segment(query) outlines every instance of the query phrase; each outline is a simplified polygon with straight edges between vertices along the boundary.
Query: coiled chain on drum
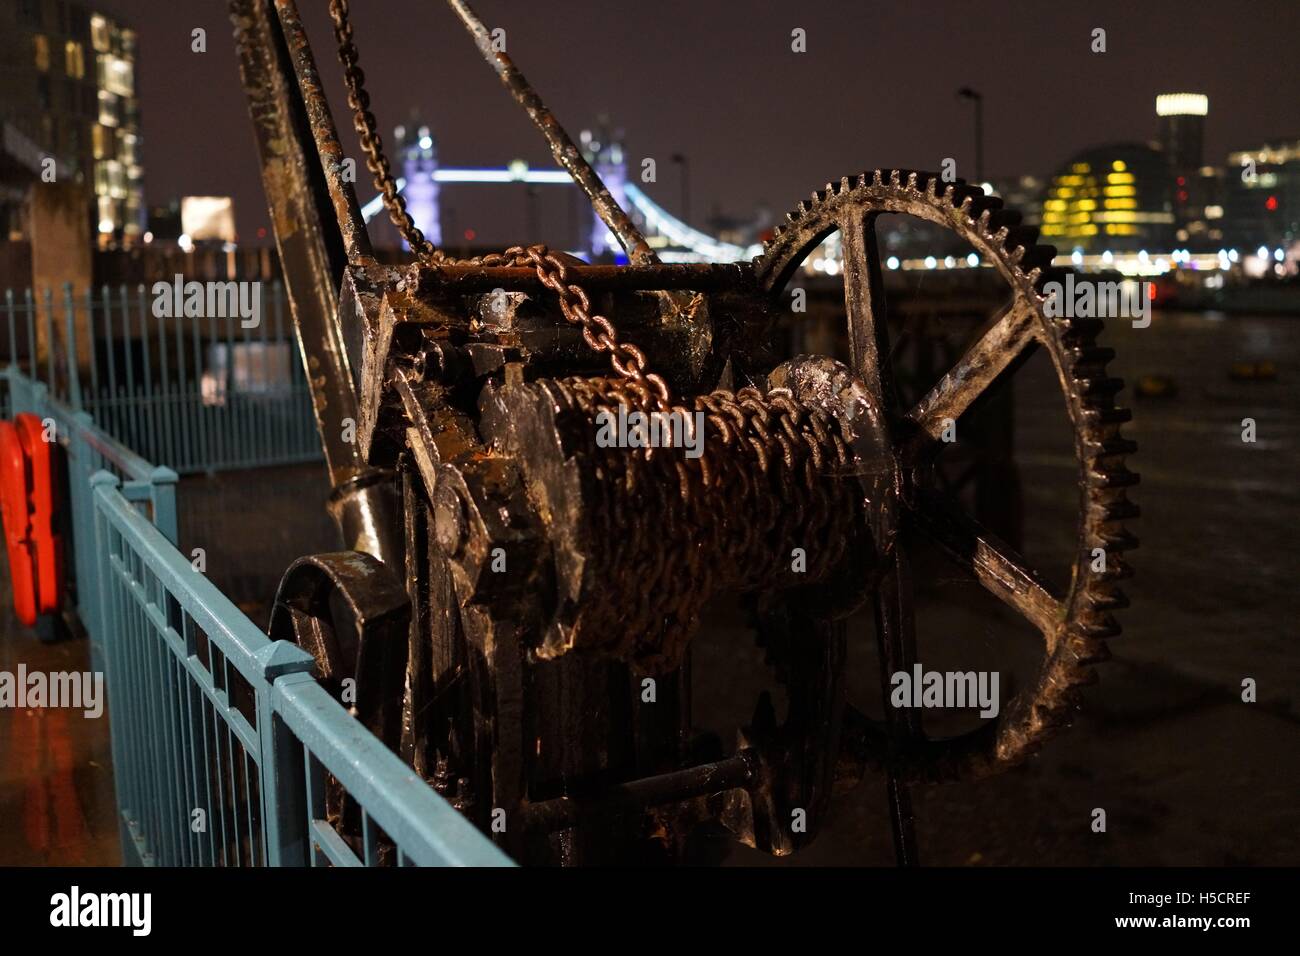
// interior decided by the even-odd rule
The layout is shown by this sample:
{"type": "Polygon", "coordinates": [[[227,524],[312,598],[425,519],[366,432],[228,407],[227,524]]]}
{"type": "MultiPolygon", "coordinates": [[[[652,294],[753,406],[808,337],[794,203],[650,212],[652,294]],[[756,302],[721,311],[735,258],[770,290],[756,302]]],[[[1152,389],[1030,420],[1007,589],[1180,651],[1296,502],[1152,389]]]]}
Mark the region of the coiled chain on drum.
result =
{"type": "Polygon", "coordinates": [[[691,459],[679,449],[598,448],[601,495],[593,507],[607,553],[599,557],[614,600],[593,602],[581,612],[577,627],[601,630],[613,640],[607,650],[652,672],[676,666],[710,596],[726,587],[750,588],[821,580],[843,557],[863,506],[841,424],[824,412],[796,401],[788,389],[719,391],[694,398],[690,407],[675,406],[667,381],[649,370],[644,352],[621,340],[608,318],[592,312],[589,295],[569,278],[569,262],[540,245],[516,246],[499,253],[458,260],[435,248],[416,226],[397,187],[365,88],[346,0],[332,0],[329,7],[356,131],[375,185],[394,224],[414,252],[431,266],[458,265],[533,267],[542,284],[556,295],[565,320],[581,329],[584,340],[596,353],[607,353],[618,378],[568,378],[556,385],[594,420],[600,411],[672,412],[693,423],[696,410],[705,414],[702,455],[691,459]],[[794,548],[803,549],[807,567],[796,573],[794,548]]]}

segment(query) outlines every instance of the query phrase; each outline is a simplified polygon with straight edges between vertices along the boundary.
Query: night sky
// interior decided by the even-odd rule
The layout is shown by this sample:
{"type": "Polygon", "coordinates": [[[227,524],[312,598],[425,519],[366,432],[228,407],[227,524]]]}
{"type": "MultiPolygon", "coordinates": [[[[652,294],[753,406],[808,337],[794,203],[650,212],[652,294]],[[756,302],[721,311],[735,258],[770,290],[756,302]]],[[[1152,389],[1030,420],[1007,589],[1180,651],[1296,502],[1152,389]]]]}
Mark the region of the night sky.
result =
{"type": "MultiPolygon", "coordinates": [[[[1155,133],[1154,98],[1158,92],[1190,91],[1209,94],[1206,162],[1221,163],[1229,150],[1300,134],[1300,72],[1295,67],[1300,15],[1298,0],[1239,3],[1154,0],[1095,3],[1016,3],[663,0],[478,0],[474,7],[489,27],[505,27],[510,54],[574,136],[603,112],[624,130],[629,158],[656,157],[659,179],[646,190],[670,211],[681,212],[678,172],[668,158],[679,151],[689,157],[692,222],[699,225],[714,208],[744,216],[761,204],[781,213],[831,178],[881,165],[936,169],[945,156],[957,158],[959,175],[973,175],[973,111],[954,91],[967,84],[984,93],[987,174],[1048,173],[1077,149],[1107,141],[1151,139],[1155,133]],[[1090,52],[1092,28],[1107,29],[1107,53],[1090,52]],[[791,53],[791,29],[807,30],[807,53],[791,53]]],[[[240,237],[248,242],[268,222],[224,0],[106,0],[103,5],[137,28],[147,199],[153,205],[187,194],[233,195],[240,237]],[[190,53],[190,31],[200,25],[208,31],[208,53],[190,53]]],[[[385,136],[415,108],[433,129],[445,166],[502,166],[518,156],[537,166],[553,166],[542,140],[477,53],[453,14],[437,0],[354,1],[353,21],[375,108],[385,136]]],[[[548,194],[541,207],[543,236],[526,238],[523,186],[459,186],[443,193],[457,232],[474,227],[479,241],[494,244],[540,237],[561,245],[569,221],[563,192],[548,194]]],[[[324,0],[299,0],[345,143],[357,157],[324,0]]],[[[362,182],[362,202],[374,193],[362,182]]]]}

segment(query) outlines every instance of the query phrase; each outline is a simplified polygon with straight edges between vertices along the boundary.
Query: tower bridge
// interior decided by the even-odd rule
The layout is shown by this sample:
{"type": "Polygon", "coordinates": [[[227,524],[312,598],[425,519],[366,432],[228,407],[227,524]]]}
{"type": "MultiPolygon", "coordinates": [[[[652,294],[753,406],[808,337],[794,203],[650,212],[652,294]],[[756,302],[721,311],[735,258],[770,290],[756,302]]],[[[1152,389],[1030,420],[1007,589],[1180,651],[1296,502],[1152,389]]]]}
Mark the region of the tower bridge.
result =
{"type": "MultiPolygon", "coordinates": [[[[404,127],[397,127],[396,138],[403,174],[395,181],[417,226],[436,247],[443,242],[441,215],[441,187],[446,184],[484,184],[575,185],[569,173],[562,169],[536,169],[519,159],[499,168],[446,168],[438,162],[437,146],[428,128],[421,126],[410,136],[404,127]]],[[[600,143],[585,130],[582,137],[584,152],[618,203],[628,210],[647,238],[659,237],[669,246],[659,251],[663,261],[728,262],[750,259],[762,249],[758,243],[749,247],[721,240],[693,227],[674,216],[649,197],[637,184],[628,181],[626,153],[618,142],[600,143]]],[[[577,253],[593,259],[609,255],[622,256],[620,245],[595,212],[585,233],[586,242],[577,253]]],[[[383,210],[382,196],[377,195],[362,207],[362,214],[367,223],[383,210]]]]}

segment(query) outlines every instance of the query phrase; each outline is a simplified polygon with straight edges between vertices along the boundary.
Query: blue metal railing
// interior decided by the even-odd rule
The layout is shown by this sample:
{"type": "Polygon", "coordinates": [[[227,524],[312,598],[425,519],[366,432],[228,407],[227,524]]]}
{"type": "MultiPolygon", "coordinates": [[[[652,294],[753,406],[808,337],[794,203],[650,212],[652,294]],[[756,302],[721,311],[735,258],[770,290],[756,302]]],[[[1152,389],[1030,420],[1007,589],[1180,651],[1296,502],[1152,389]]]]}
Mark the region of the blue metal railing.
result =
{"type": "Polygon", "coordinates": [[[109,633],[108,676],[114,759],[125,846],[139,862],[177,865],[375,865],[383,835],[393,844],[397,865],[507,865],[509,859],[353,718],[311,676],[311,655],[284,641],[271,642],[120,495],[117,480],[105,472],[93,478],[104,629],[109,633]],[[332,776],[361,807],[361,846],[351,845],[325,818],[325,776],[332,776]]]}
{"type": "Polygon", "coordinates": [[[124,860],[145,865],[372,865],[381,862],[381,847],[390,846],[397,865],[509,865],[509,859],[357,721],[312,678],[310,655],[290,643],[271,640],[176,549],[176,472],[150,463],[101,430],[87,411],[77,411],[50,395],[49,389],[12,366],[1,374],[13,410],[49,419],[68,458],[72,566],[75,572],[77,606],[90,638],[93,667],[106,673],[114,770],[124,860]],[[360,807],[360,833],[347,840],[328,821],[324,792],[331,777],[360,807]]]}
{"type": "Polygon", "coordinates": [[[58,291],[6,290],[0,308],[7,318],[9,360],[28,355],[24,370],[32,379],[43,379],[53,393],[74,410],[90,412],[103,430],[150,461],[165,461],[179,474],[312,461],[322,457],[308,390],[298,358],[282,284],[278,280],[264,284],[256,328],[245,328],[239,317],[157,316],[153,296],[145,286],[103,288],[76,296],[69,284],[58,291]]]}

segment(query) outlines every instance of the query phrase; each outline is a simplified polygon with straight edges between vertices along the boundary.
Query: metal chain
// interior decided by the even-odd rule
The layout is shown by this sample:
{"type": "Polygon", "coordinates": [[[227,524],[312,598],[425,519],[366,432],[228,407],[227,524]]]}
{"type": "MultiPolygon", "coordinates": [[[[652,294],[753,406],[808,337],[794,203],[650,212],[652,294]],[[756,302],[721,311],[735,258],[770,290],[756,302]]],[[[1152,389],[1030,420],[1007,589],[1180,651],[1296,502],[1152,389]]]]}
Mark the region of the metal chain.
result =
{"type": "Polygon", "coordinates": [[[664,378],[648,371],[645,353],[635,346],[618,340],[617,332],[608,319],[591,311],[590,298],[578,284],[569,281],[568,264],[542,244],[512,247],[503,252],[456,261],[434,246],[415,224],[396,185],[365,87],[349,16],[349,0],[330,0],[329,11],[348,94],[348,103],[353,112],[353,123],[376,187],[393,223],[413,251],[431,265],[461,265],[533,267],[541,283],[556,295],[566,321],[581,328],[585,343],[598,353],[608,353],[615,372],[629,381],[640,396],[664,411],[671,406],[672,396],[664,378]]]}

